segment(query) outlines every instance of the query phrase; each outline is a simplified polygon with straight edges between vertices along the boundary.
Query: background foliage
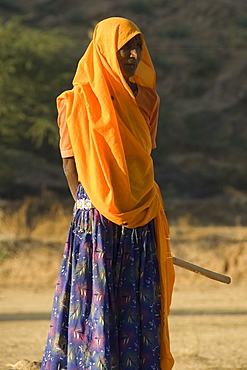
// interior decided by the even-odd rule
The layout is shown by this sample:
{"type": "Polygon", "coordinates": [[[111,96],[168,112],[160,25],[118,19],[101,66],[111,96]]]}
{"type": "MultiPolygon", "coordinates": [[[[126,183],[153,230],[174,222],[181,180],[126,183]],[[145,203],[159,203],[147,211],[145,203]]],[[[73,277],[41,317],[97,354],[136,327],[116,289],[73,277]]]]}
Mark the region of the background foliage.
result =
{"type": "Polygon", "coordinates": [[[56,123],[56,116],[55,97],[63,90],[70,87],[68,83],[72,78],[76,59],[75,42],[60,29],[43,30],[25,25],[24,19],[14,17],[0,27],[0,68],[1,72],[0,83],[0,115],[1,119],[0,132],[1,141],[0,154],[1,165],[0,184],[3,194],[9,191],[16,182],[20,184],[24,191],[29,191],[34,186],[32,179],[26,177],[26,181],[22,181],[22,177],[25,173],[25,167],[28,174],[40,166],[41,172],[45,170],[45,166],[49,167],[49,163],[45,164],[45,159],[52,163],[57,162],[58,158],[57,152],[58,134],[56,123]]]}
{"type": "Polygon", "coordinates": [[[0,197],[10,197],[24,195],[31,192],[38,194],[45,187],[60,192],[67,189],[60,163],[56,119],[55,98],[62,91],[71,87],[71,82],[78,60],[83,53],[96,23],[106,17],[119,15],[132,19],[143,30],[157,73],[157,87],[161,100],[160,118],[157,142],[159,147],[153,153],[156,169],[156,177],[168,202],[172,199],[179,199],[186,205],[189,199],[220,199],[222,206],[234,203],[244,208],[247,203],[247,178],[246,174],[247,156],[246,144],[247,140],[247,57],[247,3],[242,0],[205,1],[201,0],[166,0],[106,1],[91,0],[86,7],[83,1],[47,0],[14,1],[0,0],[2,19],[0,30],[0,156],[1,163],[0,180],[0,197]]]}

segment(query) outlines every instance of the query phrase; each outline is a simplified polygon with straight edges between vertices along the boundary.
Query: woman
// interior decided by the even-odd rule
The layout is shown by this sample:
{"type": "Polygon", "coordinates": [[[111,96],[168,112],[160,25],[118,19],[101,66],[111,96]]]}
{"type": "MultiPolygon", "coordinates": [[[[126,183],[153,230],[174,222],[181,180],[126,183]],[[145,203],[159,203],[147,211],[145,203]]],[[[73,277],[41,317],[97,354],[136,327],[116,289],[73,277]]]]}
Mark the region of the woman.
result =
{"type": "Polygon", "coordinates": [[[61,140],[60,145],[64,168],[71,192],[76,202],[55,295],[50,329],[41,370],[74,369],[141,370],[158,369],[167,370],[173,367],[173,359],[170,352],[167,319],[171,298],[174,274],[169,245],[168,227],[158,186],[154,181],[153,164],[150,154],[155,145],[155,140],[159,100],[155,90],[155,72],[141,32],[136,25],[126,19],[115,17],[101,21],[95,28],[92,41],[80,61],[73,82],[73,90],[65,92],[58,97],[59,124],[61,140]]]}

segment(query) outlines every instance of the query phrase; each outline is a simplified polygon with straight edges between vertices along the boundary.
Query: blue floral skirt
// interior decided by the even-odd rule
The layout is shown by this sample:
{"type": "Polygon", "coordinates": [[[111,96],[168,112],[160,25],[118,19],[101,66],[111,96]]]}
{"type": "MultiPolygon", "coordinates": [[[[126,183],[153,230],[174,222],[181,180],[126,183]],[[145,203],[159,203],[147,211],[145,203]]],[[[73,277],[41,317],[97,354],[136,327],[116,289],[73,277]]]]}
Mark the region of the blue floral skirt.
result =
{"type": "MultiPolygon", "coordinates": [[[[55,293],[50,328],[42,363],[41,370],[56,370],[60,369],[77,370],[160,370],[160,353],[159,337],[160,319],[160,296],[159,273],[153,220],[144,226],[132,229],[116,225],[100,214],[94,207],[90,209],[78,209],[75,213],[71,222],[55,293]]],[[[89,199],[81,185],[78,186],[77,199],[89,199]]]]}

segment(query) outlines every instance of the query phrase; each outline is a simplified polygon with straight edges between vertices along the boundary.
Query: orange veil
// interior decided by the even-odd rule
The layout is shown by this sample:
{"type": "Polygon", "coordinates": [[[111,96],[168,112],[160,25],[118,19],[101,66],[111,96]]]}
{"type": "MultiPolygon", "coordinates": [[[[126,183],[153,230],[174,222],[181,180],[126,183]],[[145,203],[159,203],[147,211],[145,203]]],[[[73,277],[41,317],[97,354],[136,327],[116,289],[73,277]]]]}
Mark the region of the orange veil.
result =
{"type": "Polygon", "coordinates": [[[66,98],[66,119],[75,159],[79,179],[86,191],[94,206],[107,218],[117,224],[132,228],[144,225],[154,218],[161,279],[162,314],[161,337],[161,370],[170,370],[173,365],[173,360],[170,350],[167,318],[169,311],[173,286],[174,273],[169,244],[169,230],[158,185],[154,181],[153,161],[150,155],[152,146],[149,129],[132,93],[121,72],[117,58],[117,51],[136,34],[140,34],[143,40],[143,46],[142,57],[132,81],[143,86],[155,89],[156,77],[153,65],[141,32],[134,23],[124,18],[112,17],[99,22],[94,30],[93,39],[79,63],[73,82],[73,90],[63,92],[57,99],[58,111],[62,100],[66,98]]]}

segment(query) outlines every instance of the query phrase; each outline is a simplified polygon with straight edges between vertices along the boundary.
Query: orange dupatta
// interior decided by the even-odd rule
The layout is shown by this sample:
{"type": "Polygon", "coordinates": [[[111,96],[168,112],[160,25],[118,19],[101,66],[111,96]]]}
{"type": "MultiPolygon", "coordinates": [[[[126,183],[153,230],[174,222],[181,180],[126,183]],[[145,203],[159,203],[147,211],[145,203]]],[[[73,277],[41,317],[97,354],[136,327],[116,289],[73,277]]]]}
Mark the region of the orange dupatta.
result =
{"type": "Polygon", "coordinates": [[[57,98],[58,111],[62,100],[66,98],[66,119],[78,173],[78,179],[82,184],[96,209],[114,223],[132,228],[144,225],[154,219],[161,279],[162,314],[161,333],[161,370],[170,370],[174,364],[170,349],[167,318],[171,301],[174,277],[174,273],[169,244],[169,230],[158,185],[154,181],[153,161],[150,155],[151,151],[151,139],[149,130],[144,118],[140,111],[133,94],[122,74],[117,59],[117,51],[135,35],[140,34],[143,41],[143,50],[142,57],[132,81],[143,86],[155,89],[156,77],[152,62],[142,35],[136,25],[127,19],[116,17],[112,17],[102,21],[96,26],[92,40],[80,61],[73,82],[73,90],[66,91],[57,98]]]}

